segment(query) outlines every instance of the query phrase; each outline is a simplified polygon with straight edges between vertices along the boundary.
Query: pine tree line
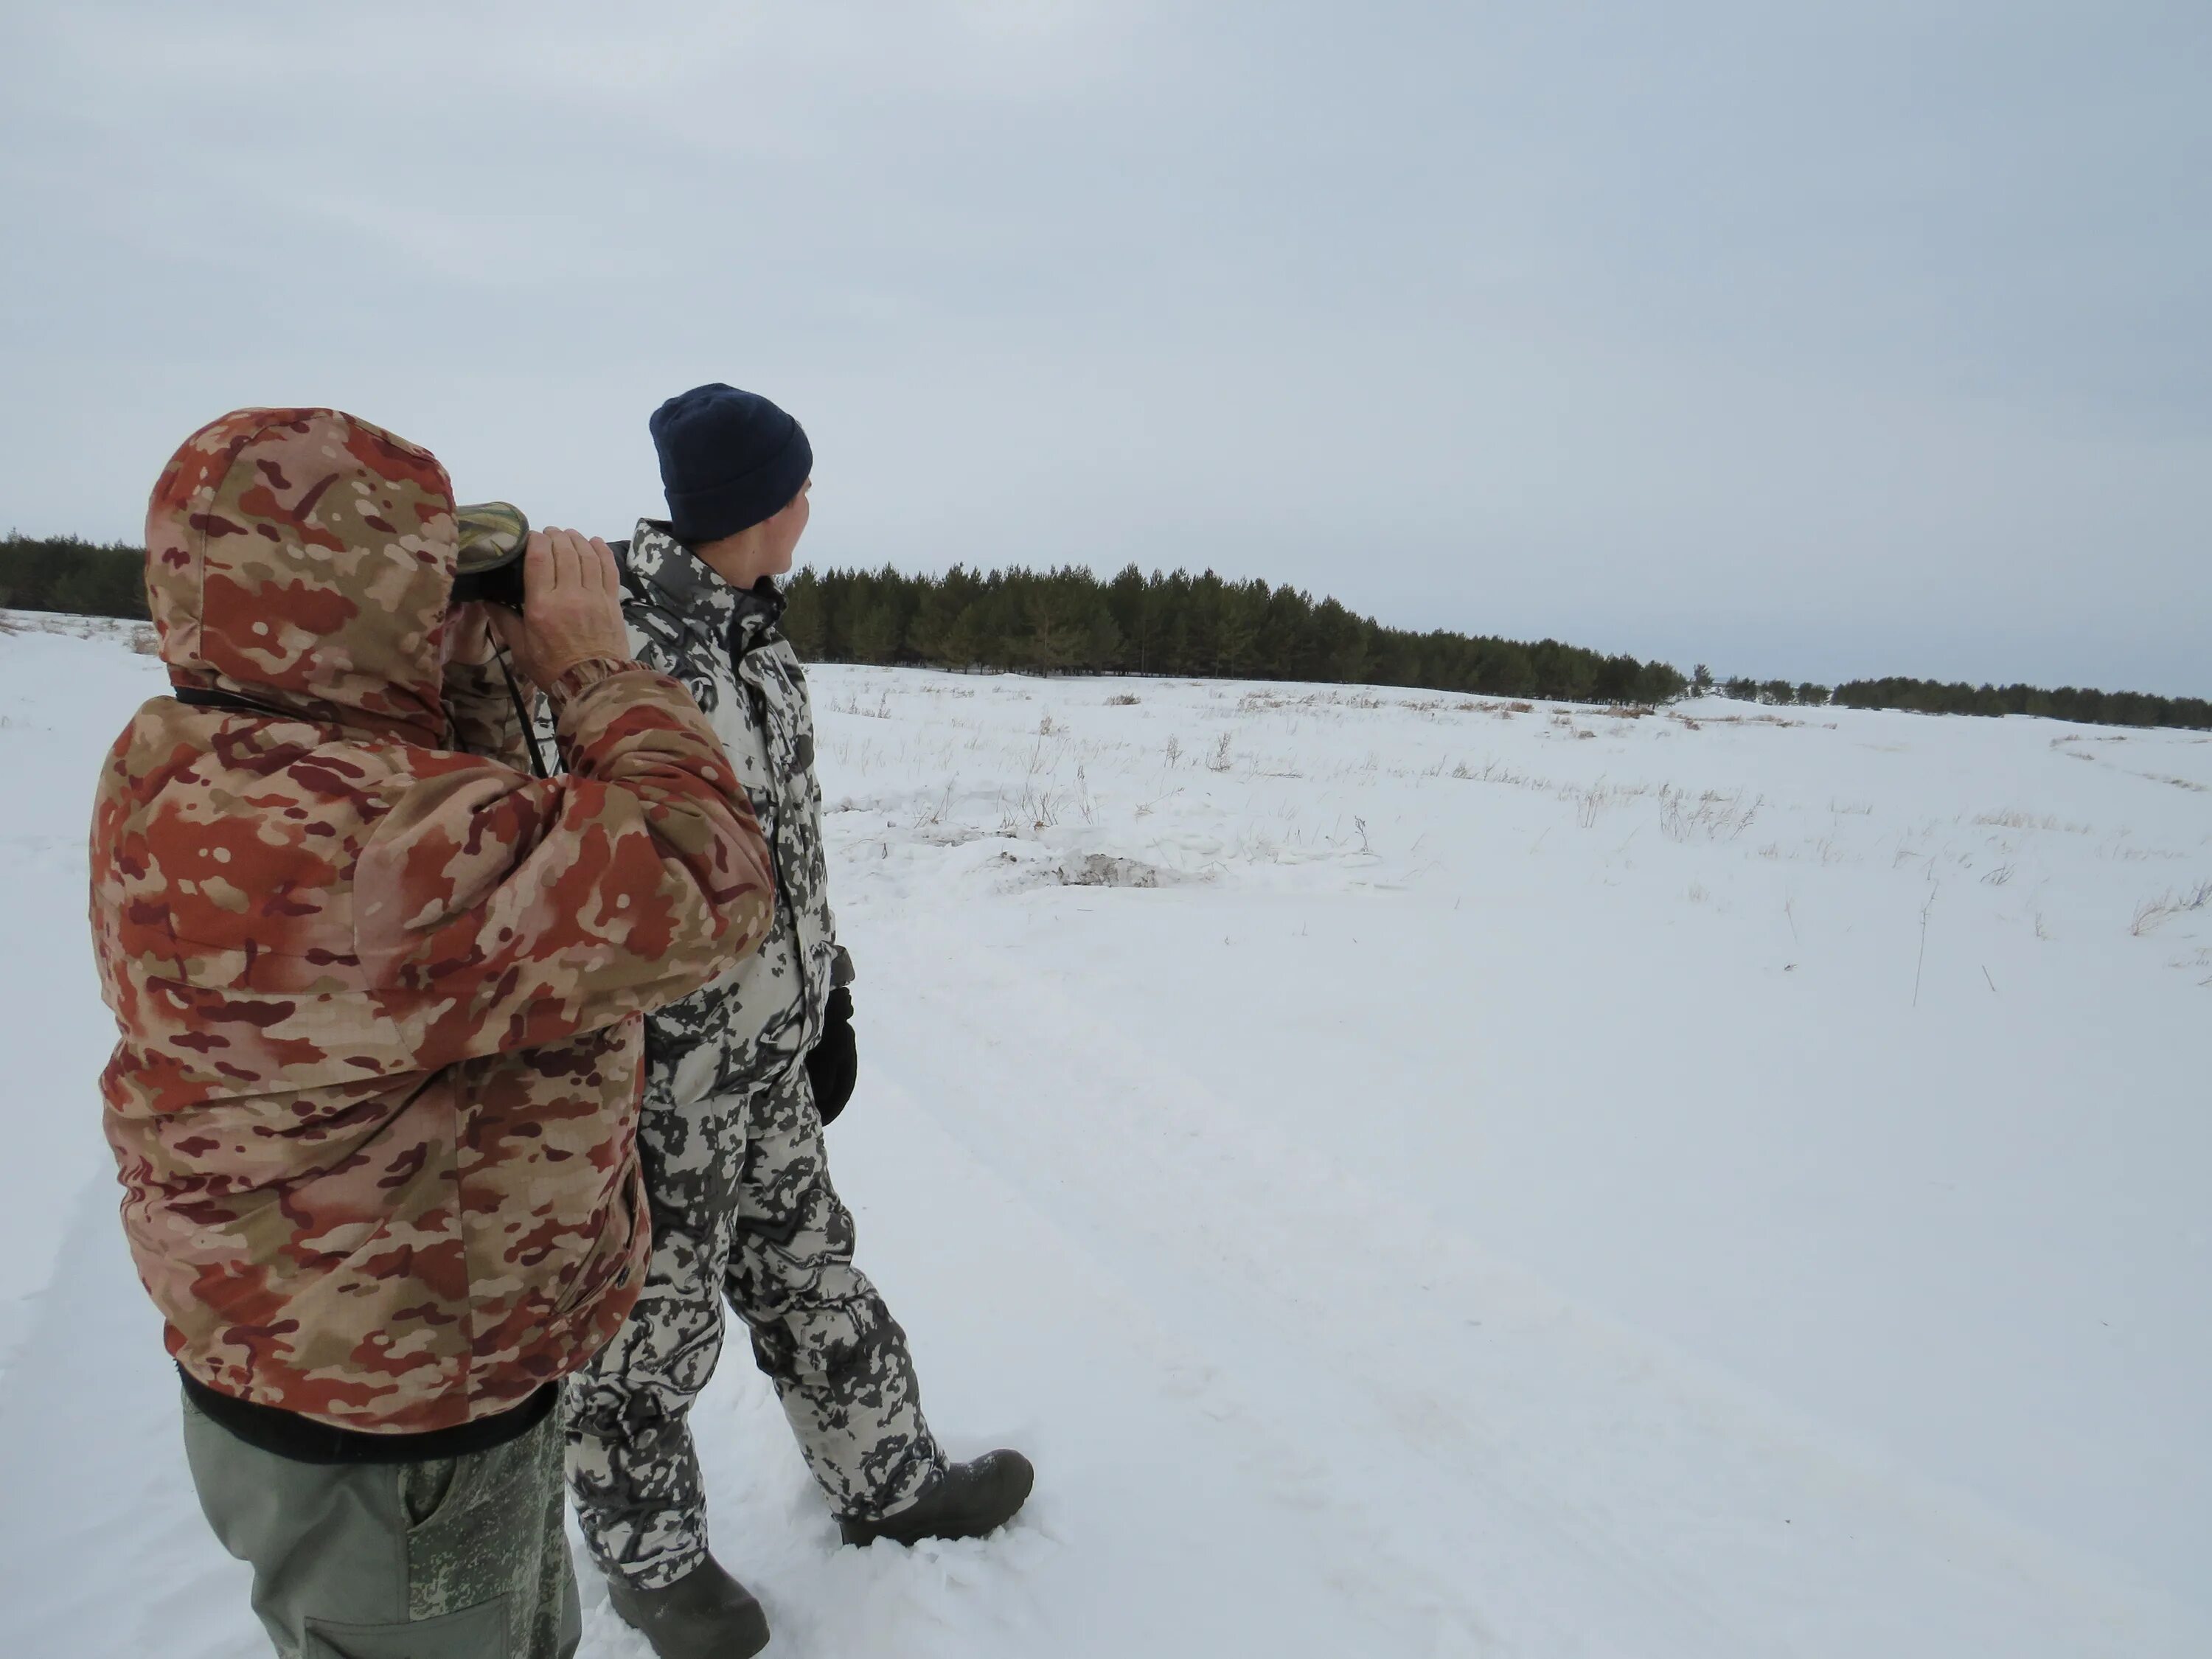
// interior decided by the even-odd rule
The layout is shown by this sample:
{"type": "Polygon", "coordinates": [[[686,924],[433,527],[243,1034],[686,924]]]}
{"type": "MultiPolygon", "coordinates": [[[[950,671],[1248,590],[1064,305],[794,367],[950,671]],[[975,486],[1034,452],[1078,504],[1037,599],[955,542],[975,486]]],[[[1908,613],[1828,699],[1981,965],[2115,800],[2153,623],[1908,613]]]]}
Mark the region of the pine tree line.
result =
{"type": "Polygon", "coordinates": [[[1687,682],[1672,665],[1543,641],[1533,644],[1437,630],[1422,633],[1389,628],[1292,586],[1225,580],[1212,571],[1145,574],[1133,563],[1107,582],[1081,567],[977,572],[957,566],[941,576],[842,569],[802,570],[789,581],[783,629],[801,656],[815,659],[1074,673],[1118,673],[1395,685],[1497,696],[1654,705],[1682,695],[1687,682]]]}
{"type": "Polygon", "coordinates": [[[1731,699],[1774,705],[1822,706],[1830,702],[1832,696],[1830,687],[1810,682],[1794,684],[1780,679],[1760,682],[1747,677],[1731,678],[1717,684],[1705,664],[1693,668],[1690,690],[1699,696],[1716,692],[1731,699]]]}
{"type": "Polygon", "coordinates": [[[1734,678],[1717,683],[1702,663],[1692,671],[1691,690],[1769,705],[1832,705],[1863,709],[1896,709],[1921,713],[1990,716],[2029,715],[2077,723],[2212,730],[2212,701],[2129,692],[2115,693],[2069,687],[2054,690],[2022,684],[1999,687],[1895,677],[1850,682],[1833,689],[1816,684],[1734,678]]]}
{"type": "Polygon", "coordinates": [[[73,538],[33,538],[11,533],[0,543],[0,607],[143,619],[149,617],[144,590],[144,550],[122,544],[100,544],[73,538]]]}
{"type": "MultiPolygon", "coordinates": [[[[1124,673],[1384,684],[1493,696],[1654,705],[1695,690],[1764,703],[1990,715],[2028,714],[2088,724],[2212,729],[2212,701],[2066,688],[1978,685],[1895,677],[1850,682],[1838,687],[1736,678],[1717,683],[1703,664],[1686,679],[1670,665],[1564,645],[1390,629],[1298,589],[1185,572],[1145,574],[1132,564],[1108,582],[1078,567],[910,576],[892,570],[802,570],[789,581],[784,628],[802,655],[812,659],[1081,673],[1124,673]]],[[[145,619],[141,547],[11,534],[0,540],[0,607],[145,619]]]]}
{"type": "Polygon", "coordinates": [[[2000,687],[1897,678],[1850,682],[1836,689],[1832,699],[1838,705],[1859,708],[1899,708],[1927,713],[1985,715],[2027,714],[2081,723],[2143,727],[2212,728],[2212,701],[2065,687],[2052,690],[2021,684],[2000,687]]]}

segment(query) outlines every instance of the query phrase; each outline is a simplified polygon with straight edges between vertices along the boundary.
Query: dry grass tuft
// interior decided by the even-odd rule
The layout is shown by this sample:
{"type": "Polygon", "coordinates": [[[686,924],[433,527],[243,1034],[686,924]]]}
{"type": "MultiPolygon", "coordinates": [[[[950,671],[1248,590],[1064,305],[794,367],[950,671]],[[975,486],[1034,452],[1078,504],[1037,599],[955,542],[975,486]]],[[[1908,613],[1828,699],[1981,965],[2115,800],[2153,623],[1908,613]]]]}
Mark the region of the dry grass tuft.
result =
{"type": "MultiPolygon", "coordinates": [[[[1693,842],[1725,842],[1737,840],[1755,819],[1764,802],[1763,795],[1745,805],[1741,795],[1723,796],[1709,790],[1694,801],[1685,790],[1667,786],[1658,793],[1661,829],[1667,839],[1681,844],[1693,842]]],[[[1778,849],[1771,849],[1761,856],[1778,856],[1778,849]]]]}
{"type": "Polygon", "coordinates": [[[2137,937],[2144,937],[2174,915],[2203,909],[2212,902],[2212,878],[2209,878],[2184,891],[2172,891],[2144,901],[2137,906],[2130,927],[2130,933],[2137,937]]]}
{"type": "Polygon", "coordinates": [[[1978,825],[2005,828],[2021,830],[2046,830],[2077,834],[2089,834],[2089,826],[2067,822],[2048,815],[2038,816],[2020,809],[2006,809],[1999,811],[1978,815],[1974,821],[1978,825]]]}

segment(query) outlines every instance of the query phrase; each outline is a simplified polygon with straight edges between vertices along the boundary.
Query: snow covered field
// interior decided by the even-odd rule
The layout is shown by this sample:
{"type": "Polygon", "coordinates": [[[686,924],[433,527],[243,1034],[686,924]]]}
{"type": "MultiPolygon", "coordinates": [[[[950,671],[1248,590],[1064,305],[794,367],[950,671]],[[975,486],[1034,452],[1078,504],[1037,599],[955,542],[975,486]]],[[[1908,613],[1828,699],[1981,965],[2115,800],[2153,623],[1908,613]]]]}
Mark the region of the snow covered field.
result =
{"type": "MultiPolygon", "coordinates": [[[[840,922],[857,960],[862,1087],[830,1142],[869,1267],[913,1334],[934,1421],[957,1453],[1016,1443],[1037,1460],[1038,1495],[1008,1534],[960,1547],[841,1551],[765,1387],[735,1346],[699,1416],[721,1556],[767,1602],[780,1655],[2010,1656],[2212,1654],[2212,737],[1703,702],[1656,716],[1347,688],[973,677],[828,666],[814,675],[840,922]]],[[[0,1018],[9,1195],[0,1221],[0,1651],[44,1659],[263,1654],[242,1580],[198,1516],[178,1444],[174,1385],[121,1243],[93,1083],[112,1031],[94,993],[83,923],[83,823],[100,750],[161,676],[119,630],[43,629],[0,634],[0,1018]]],[[[586,1571],[587,1656],[643,1656],[586,1571]]]]}

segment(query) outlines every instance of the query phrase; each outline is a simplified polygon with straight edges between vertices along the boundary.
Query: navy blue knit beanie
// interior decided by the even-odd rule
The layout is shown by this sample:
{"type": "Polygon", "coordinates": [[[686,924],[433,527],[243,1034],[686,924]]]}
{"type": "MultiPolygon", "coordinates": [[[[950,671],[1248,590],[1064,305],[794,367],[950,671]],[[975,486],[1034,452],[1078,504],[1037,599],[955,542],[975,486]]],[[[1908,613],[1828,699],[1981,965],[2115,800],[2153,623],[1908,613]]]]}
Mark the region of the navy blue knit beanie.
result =
{"type": "Polygon", "coordinates": [[[811,447],[797,421],[768,398],[717,382],[693,388],[665,401],[648,422],[656,446],[672,528],[678,539],[692,545],[726,538],[772,516],[792,501],[811,473],[811,447]]]}

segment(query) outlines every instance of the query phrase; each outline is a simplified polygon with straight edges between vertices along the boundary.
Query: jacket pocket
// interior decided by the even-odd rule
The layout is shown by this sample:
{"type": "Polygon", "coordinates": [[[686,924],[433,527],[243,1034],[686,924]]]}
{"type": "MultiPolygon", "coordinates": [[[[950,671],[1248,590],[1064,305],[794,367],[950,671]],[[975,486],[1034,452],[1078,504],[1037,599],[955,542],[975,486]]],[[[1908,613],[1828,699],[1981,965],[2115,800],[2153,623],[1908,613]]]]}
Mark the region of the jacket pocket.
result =
{"type": "Polygon", "coordinates": [[[455,1457],[424,1460],[395,1466],[399,1502],[410,1533],[428,1525],[460,1496],[465,1480],[466,1459],[455,1457]]]}

